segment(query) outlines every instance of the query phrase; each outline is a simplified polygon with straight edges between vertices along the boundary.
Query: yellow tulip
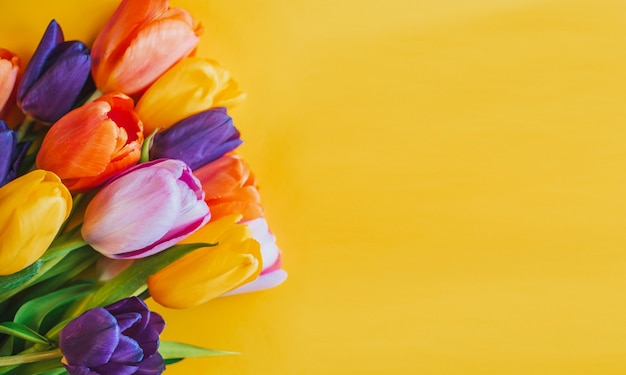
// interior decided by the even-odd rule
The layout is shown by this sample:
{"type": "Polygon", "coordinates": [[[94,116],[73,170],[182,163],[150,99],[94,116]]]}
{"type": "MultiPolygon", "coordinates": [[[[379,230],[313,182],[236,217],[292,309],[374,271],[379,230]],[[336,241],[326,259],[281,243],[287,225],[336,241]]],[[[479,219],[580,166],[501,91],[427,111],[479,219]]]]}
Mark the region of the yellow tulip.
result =
{"type": "Polygon", "coordinates": [[[63,222],[68,218],[72,205],[72,199],[68,190],[54,173],[42,170],[35,170],[12,181],[0,188],[0,245],[0,275],[4,276],[15,273],[27,267],[40,258],[50,245],[57,234],[63,222]]]}
{"type": "Polygon", "coordinates": [[[144,125],[144,135],[150,135],[154,129],[165,129],[192,115],[214,107],[225,107],[229,108],[239,103],[245,98],[245,94],[240,90],[235,80],[231,78],[229,72],[212,60],[190,57],[182,60],[175,65],[149,87],[137,104],[136,110],[144,125]]]}
{"type": "Polygon", "coordinates": [[[232,290],[257,278],[262,269],[262,258],[259,243],[252,238],[250,230],[244,225],[235,224],[240,219],[240,215],[231,215],[210,223],[184,240],[183,243],[206,242],[219,242],[218,246],[198,249],[192,252],[154,274],[148,280],[148,287],[151,295],[156,302],[166,307],[182,309],[197,306],[232,290]]]}

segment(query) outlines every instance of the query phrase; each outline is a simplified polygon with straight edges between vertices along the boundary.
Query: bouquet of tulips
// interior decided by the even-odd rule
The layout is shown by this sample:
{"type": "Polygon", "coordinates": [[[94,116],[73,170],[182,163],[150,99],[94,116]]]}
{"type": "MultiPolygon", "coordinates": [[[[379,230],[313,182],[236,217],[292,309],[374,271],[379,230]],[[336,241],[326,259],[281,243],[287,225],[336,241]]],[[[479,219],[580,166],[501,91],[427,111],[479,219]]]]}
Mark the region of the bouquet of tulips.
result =
{"type": "Polygon", "coordinates": [[[60,24],[52,20],[24,70],[17,55],[0,48],[0,374],[160,374],[167,365],[188,357],[219,355],[228,353],[158,339],[166,324],[160,315],[149,310],[144,300],[149,298],[166,307],[181,309],[196,306],[223,295],[257,290],[278,285],[287,277],[280,264],[280,252],[264,218],[256,181],[247,164],[234,150],[243,142],[227,111],[245,97],[227,71],[212,60],[193,56],[202,30],[186,10],[168,7],[168,0],[123,0],[90,47],[80,41],[65,41],[60,24]]]}

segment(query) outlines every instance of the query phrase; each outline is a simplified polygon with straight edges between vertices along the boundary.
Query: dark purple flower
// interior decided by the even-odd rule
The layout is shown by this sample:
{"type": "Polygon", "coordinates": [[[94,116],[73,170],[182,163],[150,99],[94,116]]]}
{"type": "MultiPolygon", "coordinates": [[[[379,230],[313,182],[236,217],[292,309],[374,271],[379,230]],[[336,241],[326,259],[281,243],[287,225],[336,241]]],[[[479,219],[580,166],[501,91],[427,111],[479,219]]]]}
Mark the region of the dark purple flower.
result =
{"type": "Polygon", "coordinates": [[[135,374],[139,375],[160,374],[165,370],[164,361],[158,352],[159,342],[159,335],[163,331],[165,323],[160,315],[150,311],[142,300],[136,297],[131,297],[119,301],[103,308],[99,307],[87,311],[72,321],[61,331],[59,344],[64,357],[63,362],[68,373],[72,375],[126,375],[135,374]]]}
{"type": "Polygon", "coordinates": [[[0,120],[0,186],[2,186],[16,178],[20,166],[23,160],[27,150],[30,145],[30,142],[17,142],[17,133],[8,128],[5,122],[0,120]]]}
{"type": "Polygon", "coordinates": [[[64,41],[63,33],[58,23],[53,19],[46,30],[37,48],[25,70],[17,90],[17,96],[18,102],[24,113],[42,122],[53,123],[69,111],[84,93],[84,88],[89,81],[91,65],[90,51],[85,44],[79,41],[64,41]]]}
{"type": "Polygon", "coordinates": [[[150,159],[166,158],[183,160],[192,170],[201,167],[235,149],[242,143],[239,132],[233,125],[232,119],[226,112],[226,108],[214,108],[198,113],[180,121],[164,131],[155,135],[153,144],[150,150],[150,159]]]}

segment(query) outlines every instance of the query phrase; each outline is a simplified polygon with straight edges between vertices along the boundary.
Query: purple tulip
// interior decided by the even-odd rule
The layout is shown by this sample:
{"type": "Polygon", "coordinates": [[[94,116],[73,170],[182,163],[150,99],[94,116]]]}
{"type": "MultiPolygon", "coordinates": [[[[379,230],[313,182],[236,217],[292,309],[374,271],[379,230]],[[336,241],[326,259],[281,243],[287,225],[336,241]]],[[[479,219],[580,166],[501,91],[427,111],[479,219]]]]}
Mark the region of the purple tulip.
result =
{"type": "Polygon", "coordinates": [[[165,370],[164,361],[158,351],[160,333],[164,330],[165,323],[161,316],[155,312],[151,312],[142,300],[136,297],[131,297],[119,301],[103,308],[99,307],[87,311],[67,324],[60,333],[59,345],[64,357],[63,362],[67,371],[71,375],[126,375],[135,374],[139,375],[160,374],[165,370]]]}
{"type": "Polygon", "coordinates": [[[0,186],[2,186],[16,178],[20,166],[29,147],[31,142],[17,142],[17,134],[12,130],[8,129],[7,124],[3,121],[0,120],[0,186]]]}
{"type": "Polygon", "coordinates": [[[87,46],[79,41],[64,41],[63,33],[58,23],[53,19],[46,30],[32,58],[26,67],[17,91],[18,103],[24,113],[36,119],[46,123],[53,123],[69,111],[84,93],[84,89],[90,78],[91,60],[87,46]]]}
{"type": "Polygon", "coordinates": [[[151,159],[166,158],[183,160],[193,171],[233,150],[242,144],[238,130],[234,127],[232,119],[226,112],[226,108],[214,108],[199,113],[182,120],[164,131],[155,135],[150,152],[151,159]]]}
{"type": "Polygon", "coordinates": [[[179,160],[161,159],[140,164],[126,170],[109,182],[96,194],[87,207],[81,232],[86,242],[103,255],[112,258],[134,259],[149,256],[172,246],[204,225],[210,218],[209,208],[204,201],[204,194],[200,183],[186,164],[179,160]]]}

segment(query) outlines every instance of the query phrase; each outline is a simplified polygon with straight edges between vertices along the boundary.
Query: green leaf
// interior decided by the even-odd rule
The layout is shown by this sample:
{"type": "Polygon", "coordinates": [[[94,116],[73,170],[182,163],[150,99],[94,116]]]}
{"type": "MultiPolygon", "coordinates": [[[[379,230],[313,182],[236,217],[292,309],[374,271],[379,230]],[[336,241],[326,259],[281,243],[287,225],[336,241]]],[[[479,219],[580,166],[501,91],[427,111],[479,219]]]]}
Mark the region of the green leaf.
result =
{"type": "Polygon", "coordinates": [[[63,309],[78,299],[92,292],[93,288],[93,284],[80,283],[76,285],[70,286],[30,300],[22,305],[17,312],[14,319],[15,323],[21,324],[35,331],[40,331],[40,327],[48,315],[59,309],[63,309]]]}
{"type": "Polygon", "coordinates": [[[225,356],[226,355],[237,355],[240,353],[208,349],[184,343],[169,341],[161,341],[158,351],[165,360],[169,360],[186,358],[199,357],[225,356]]]}
{"type": "Polygon", "coordinates": [[[22,285],[31,278],[39,272],[43,263],[40,259],[26,268],[16,273],[6,276],[0,276],[0,294],[8,292],[22,285]]]}
{"type": "Polygon", "coordinates": [[[47,338],[41,335],[35,331],[28,327],[18,323],[12,322],[4,322],[0,324],[0,333],[5,334],[16,337],[33,342],[43,344],[50,344],[47,338]]]}
{"type": "Polygon", "coordinates": [[[103,285],[94,295],[85,308],[88,309],[101,306],[105,306],[121,299],[140,294],[144,291],[147,280],[150,276],[163,268],[187,254],[199,248],[215,246],[217,244],[197,243],[192,244],[176,245],[157,254],[137,260],[129,267],[123,271],[114,278],[103,285]]]}
{"type": "Polygon", "coordinates": [[[8,367],[9,371],[4,372],[0,372],[0,374],[5,375],[22,375],[26,374],[49,375],[56,375],[67,374],[67,372],[61,363],[59,359],[52,359],[48,360],[8,367]]]}
{"type": "Polygon", "coordinates": [[[177,358],[175,359],[164,359],[164,363],[166,366],[177,363],[183,360],[185,358],[177,358]]]}

